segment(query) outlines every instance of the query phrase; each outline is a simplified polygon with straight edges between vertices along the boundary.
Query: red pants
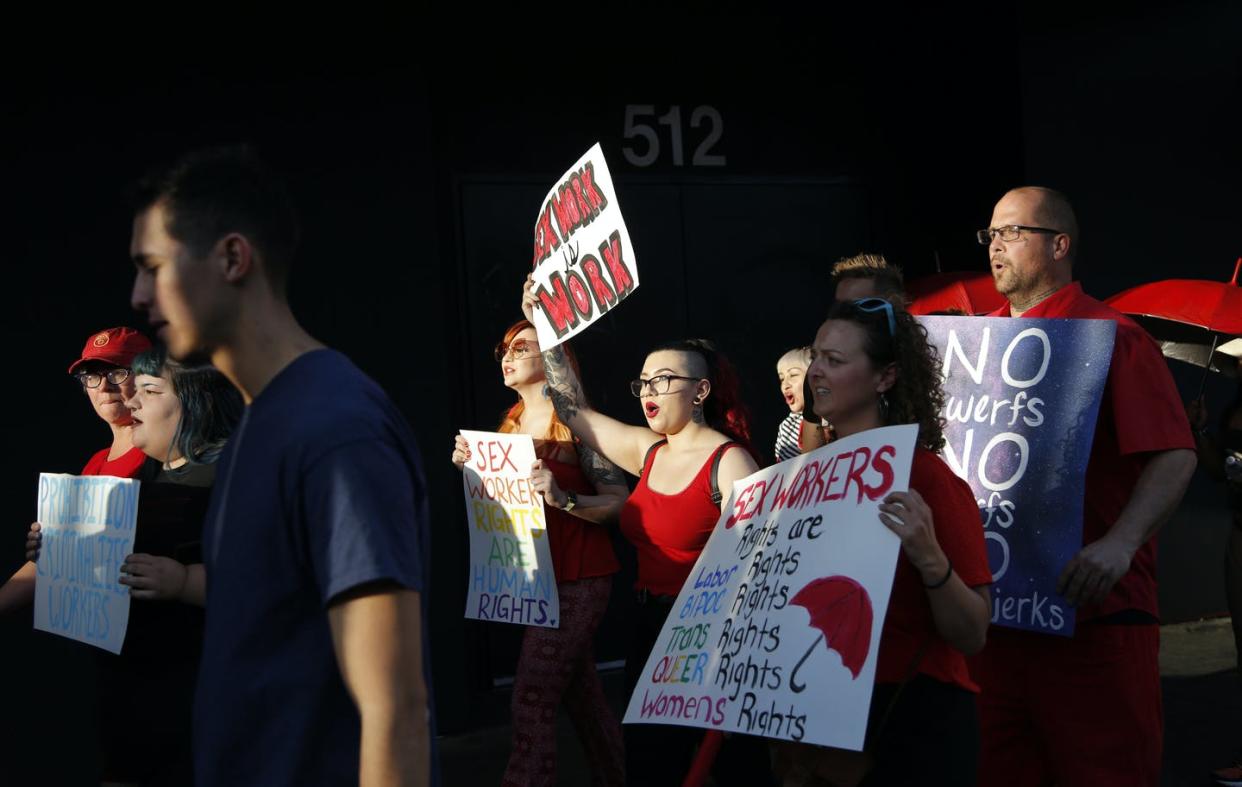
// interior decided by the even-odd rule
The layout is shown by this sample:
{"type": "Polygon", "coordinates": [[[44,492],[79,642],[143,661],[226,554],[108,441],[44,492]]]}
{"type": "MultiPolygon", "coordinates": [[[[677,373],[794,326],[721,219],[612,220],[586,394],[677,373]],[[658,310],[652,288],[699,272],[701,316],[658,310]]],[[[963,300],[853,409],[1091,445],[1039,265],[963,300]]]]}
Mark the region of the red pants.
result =
{"type": "Polygon", "coordinates": [[[608,704],[594,662],[593,639],[607,606],[613,579],[612,575],[557,583],[560,612],[560,628],[526,627],[512,693],[512,749],[502,783],[506,787],[531,787],[556,784],[556,723],[558,706],[563,702],[581,740],[592,772],[592,784],[620,787],[625,781],[621,726],[608,704]]]}
{"type": "Polygon", "coordinates": [[[1034,787],[1055,784],[1059,787],[1158,786],[1162,761],[1163,720],[1158,658],[1159,628],[1155,625],[1113,625],[1081,623],[1072,639],[992,627],[985,650],[972,662],[972,672],[982,689],[978,701],[981,735],[979,787],[1034,787]]]}

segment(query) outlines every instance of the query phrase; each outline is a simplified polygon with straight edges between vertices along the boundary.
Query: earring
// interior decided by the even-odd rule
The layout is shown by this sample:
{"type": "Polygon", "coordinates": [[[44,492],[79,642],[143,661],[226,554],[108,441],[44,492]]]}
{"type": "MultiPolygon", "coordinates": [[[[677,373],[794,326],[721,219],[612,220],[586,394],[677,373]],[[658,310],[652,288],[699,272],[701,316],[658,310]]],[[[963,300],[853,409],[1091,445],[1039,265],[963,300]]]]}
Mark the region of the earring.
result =
{"type": "Polygon", "coordinates": [[[879,399],[881,419],[882,421],[887,422],[888,420],[890,407],[888,399],[885,393],[881,391],[879,399]]]}

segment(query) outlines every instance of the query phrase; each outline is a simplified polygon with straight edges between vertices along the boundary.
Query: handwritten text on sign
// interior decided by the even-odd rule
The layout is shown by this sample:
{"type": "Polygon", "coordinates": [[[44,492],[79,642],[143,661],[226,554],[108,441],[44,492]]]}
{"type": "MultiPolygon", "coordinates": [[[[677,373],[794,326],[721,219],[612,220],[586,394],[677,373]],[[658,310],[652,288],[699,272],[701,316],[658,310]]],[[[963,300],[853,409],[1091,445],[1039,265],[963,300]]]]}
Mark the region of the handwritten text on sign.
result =
{"type": "Polygon", "coordinates": [[[907,490],[918,427],[911,425],[870,430],[760,471],[734,484],[730,501],[680,593],[648,660],[625,715],[625,723],[653,723],[700,727],[861,750],[864,741],[879,645],[899,550],[899,539],[878,520],[878,504],[889,492],[907,490]]]}
{"type": "Polygon", "coordinates": [[[541,349],[548,349],[579,333],[625,299],[638,287],[639,281],[634,253],[601,148],[598,142],[570,169],[544,199],[535,227],[533,261],[534,294],[542,307],[535,310],[535,324],[541,349]]]}
{"type": "Polygon", "coordinates": [[[993,624],[1067,636],[1074,632],[1074,611],[1055,590],[1057,579],[1067,562],[1081,549],[1084,485],[1099,406],[1111,359],[1116,324],[1108,320],[1024,319],[962,317],[920,317],[941,357],[945,394],[946,443],[943,454],[949,466],[973,488],[980,508],[993,578],[993,624]]]}
{"type": "Polygon", "coordinates": [[[548,539],[542,496],[531,487],[530,476],[536,457],[532,438],[526,435],[493,433],[462,430],[461,434],[469,442],[471,458],[463,470],[470,539],[470,574],[466,617],[556,628],[559,620],[559,602],[548,539]]]}
{"type": "Polygon", "coordinates": [[[42,527],[42,545],[37,563],[34,627],[118,653],[122,650],[130,609],[129,589],[119,583],[121,562],[131,553],[135,536],[139,481],[103,476],[80,476],[41,473],[38,490],[38,519],[42,527]]]}

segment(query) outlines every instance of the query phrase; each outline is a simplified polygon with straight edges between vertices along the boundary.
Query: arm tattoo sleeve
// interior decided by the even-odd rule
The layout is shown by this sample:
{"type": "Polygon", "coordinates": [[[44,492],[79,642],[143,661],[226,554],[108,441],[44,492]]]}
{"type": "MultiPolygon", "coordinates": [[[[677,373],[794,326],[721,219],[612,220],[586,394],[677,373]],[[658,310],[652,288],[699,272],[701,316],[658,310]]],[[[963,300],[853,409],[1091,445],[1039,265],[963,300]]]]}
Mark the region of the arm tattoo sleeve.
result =
{"type": "Polygon", "coordinates": [[[563,349],[558,346],[542,353],[546,380],[546,390],[561,421],[567,424],[582,410],[582,398],[581,386],[567,360],[563,349]]]}
{"type": "Polygon", "coordinates": [[[617,485],[629,488],[623,473],[615,464],[583,443],[579,442],[575,445],[583,472],[597,489],[602,485],[617,485]]]}

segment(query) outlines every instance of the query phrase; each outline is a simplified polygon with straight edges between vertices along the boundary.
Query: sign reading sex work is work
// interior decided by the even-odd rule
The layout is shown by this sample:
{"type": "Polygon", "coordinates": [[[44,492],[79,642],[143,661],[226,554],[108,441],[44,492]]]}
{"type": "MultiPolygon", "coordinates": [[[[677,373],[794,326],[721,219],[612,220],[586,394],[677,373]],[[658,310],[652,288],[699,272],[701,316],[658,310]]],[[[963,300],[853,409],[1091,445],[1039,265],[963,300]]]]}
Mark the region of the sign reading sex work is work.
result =
{"type": "Polygon", "coordinates": [[[493,433],[461,430],[469,445],[471,456],[463,470],[470,539],[469,587],[466,618],[557,628],[559,619],[559,602],[548,537],[542,496],[531,487],[530,474],[536,458],[532,437],[526,435],[493,433]]]}
{"type": "Polygon", "coordinates": [[[729,503],[676,600],[632,697],[624,721],[692,726],[862,750],[880,640],[900,546],[899,539],[878,519],[878,505],[888,493],[907,489],[918,427],[909,425],[870,430],[762,470],[734,484],[729,503]]]}
{"type": "Polygon", "coordinates": [[[951,468],[970,484],[979,504],[993,579],[993,623],[1008,627],[1069,636],[1074,632],[1074,611],[1056,591],[1057,580],[1066,563],[1081,549],[1086,469],[1115,336],[1115,322],[1106,320],[1030,319],[960,317],[920,317],[941,357],[945,394],[946,445],[942,454],[951,468]]]}
{"type": "Polygon", "coordinates": [[[81,476],[43,473],[39,479],[37,509],[43,539],[37,564],[34,628],[103,648],[115,654],[120,653],[127,629],[130,607],[129,587],[119,584],[120,566],[133,549],[140,483],[135,480],[103,476],[81,476]]]}
{"type": "Polygon", "coordinates": [[[535,311],[535,324],[541,348],[546,350],[581,332],[631,294],[638,286],[639,280],[634,253],[601,148],[598,142],[571,168],[545,198],[535,224],[533,264],[534,294],[542,307],[535,311]]]}

